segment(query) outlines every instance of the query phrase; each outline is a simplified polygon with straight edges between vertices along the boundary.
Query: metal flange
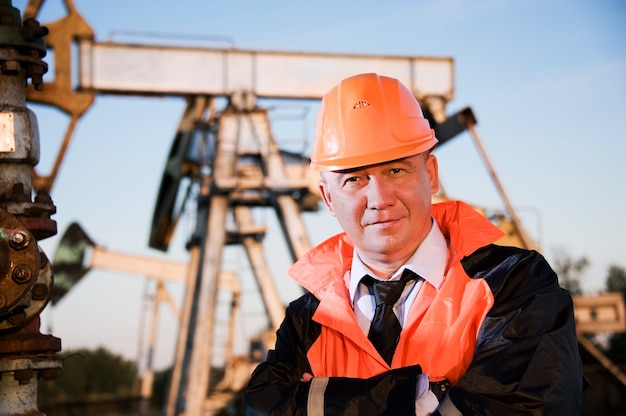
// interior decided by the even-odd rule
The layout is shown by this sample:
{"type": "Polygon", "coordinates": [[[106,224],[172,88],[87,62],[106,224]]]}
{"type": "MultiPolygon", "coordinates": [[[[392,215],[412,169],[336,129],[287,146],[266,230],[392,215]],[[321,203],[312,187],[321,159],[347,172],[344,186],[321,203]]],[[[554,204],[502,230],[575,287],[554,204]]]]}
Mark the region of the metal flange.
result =
{"type": "Polygon", "coordinates": [[[0,264],[0,333],[17,329],[26,325],[39,315],[51,298],[53,279],[52,267],[44,253],[39,247],[35,238],[25,226],[14,216],[4,210],[0,209],[0,256],[3,260],[0,264]]]}

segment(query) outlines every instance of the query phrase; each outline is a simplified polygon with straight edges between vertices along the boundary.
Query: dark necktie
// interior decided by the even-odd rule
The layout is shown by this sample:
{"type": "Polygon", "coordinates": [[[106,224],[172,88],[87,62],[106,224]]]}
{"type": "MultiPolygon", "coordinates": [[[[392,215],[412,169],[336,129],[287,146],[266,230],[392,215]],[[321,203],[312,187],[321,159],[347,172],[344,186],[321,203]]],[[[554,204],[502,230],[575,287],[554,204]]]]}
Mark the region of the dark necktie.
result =
{"type": "Polygon", "coordinates": [[[374,314],[368,335],[368,337],[385,361],[390,365],[400,336],[401,328],[400,324],[393,310],[393,307],[400,297],[406,284],[410,281],[418,277],[415,273],[407,269],[405,269],[400,279],[395,281],[385,281],[377,280],[368,275],[364,276],[361,281],[367,286],[370,292],[374,296],[376,305],[374,314]]]}

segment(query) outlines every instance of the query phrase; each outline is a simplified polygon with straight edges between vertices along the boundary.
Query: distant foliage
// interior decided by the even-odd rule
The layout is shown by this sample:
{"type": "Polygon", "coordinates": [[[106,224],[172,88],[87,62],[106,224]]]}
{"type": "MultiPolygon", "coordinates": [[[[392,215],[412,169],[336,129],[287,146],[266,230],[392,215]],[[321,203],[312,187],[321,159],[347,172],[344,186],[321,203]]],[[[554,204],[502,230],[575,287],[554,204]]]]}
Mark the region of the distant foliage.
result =
{"type": "MultiPolygon", "coordinates": [[[[608,358],[612,360],[615,363],[622,364],[626,364],[626,333],[622,332],[620,333],[615,333],[610,335],[608,346],[605,352],[608,358]]],[[[615,265],[611,265],[608,270],[606,281],[606,288],[608,292],[621,292],[626,302],[626,269],[615,265]]]]}
{"type": "Polygon", "coordinates": [[[174,370],[170,367],[167,369],[155,372],[153,387],[152,392],[153,397],[158,400],[165,400],[167,396],[168,391],[171,380],[172,370],[174,370]]]}
{"type": "Polygon", "coordinates": [[[127,397],[133,394],[133,388],[136,384],[138,371],[135,363],[109,351],[104,346],[94,350],[80,349],[63,351],[59,354],[64,360],[63,367],[58,378],[52,381],[39,380],[39,398],[41,403],[63,400],[86,400],[96,398],[108,397],[112,398],[127,397]]]}
{"type": "Polygon", "coordinates": [[[626,293],[626,270],[622,267],[614,265],[611,265],[608,270],[606,281],[606,288],[608,292],[619,292],[626,293]]]}
{"type": "Polygon", "coordinates": [[[563,288],[568,290],[573,295],[578,295],[582,294],[580,279],[584,271],[590,264],[587,258],[584,256],[578,259],[574,259],[562,251],[558,251],[556,254],[552,265],[558,277],[559,283],[563,288]]]}

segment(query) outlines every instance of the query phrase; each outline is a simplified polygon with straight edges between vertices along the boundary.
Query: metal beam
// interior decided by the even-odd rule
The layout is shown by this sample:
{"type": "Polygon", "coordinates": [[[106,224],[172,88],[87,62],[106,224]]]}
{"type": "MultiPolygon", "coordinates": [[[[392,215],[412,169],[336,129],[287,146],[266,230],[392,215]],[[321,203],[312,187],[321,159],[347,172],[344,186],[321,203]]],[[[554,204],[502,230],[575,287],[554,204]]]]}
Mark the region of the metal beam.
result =
{"type": "MultiPolygon", "coordinates": [[[[285,307],[282,301],[263,251],[263,243],[252,236],[247,235],[242,238],[242,242],[253,270],[264,305],[274,331],[278,329],[284,317],[285,307]]],[[[254,225],[254,221],[252,217],[251,208],[246,206],[239,206],[234,208],[234,213],[238,228],[243,229],[254,225]]]]}
{"type": "Polygon", "coordinates": [[[141,275],[146,275],[152,278],[162,281],[174,281],[185,282],[188,268],[189,266],[185,263],[156,258],[150,258],[110,251],[97,247],[93,247],[91,258],[91,268],[110,269],[118,271],[141,275]]]}
{"type": "Polygon", "coordinates": [[[302,216],[300,214],[300,210],[296,202],[292,197],[285,195],[280,195],[276,197],[276,208],[280,224],[286,239],[294,262],[308,252],[312,248],[302,216]]]}
{"type": "Polygon", "coordinates": [[[376,72],[397,78],[410,88],[419,100],[428,97],[438,97],[447,102],[453,98],[453,58],[443,57],[390,56],[239,50],[103,43],[83,38],[79,43],[79,90],[95,92],[146,95],[183,95],[196,94],[218,96],[230,96],[237,93],[252,93],[257,97],[300,99],[318,99],[340,79],[363,72],[376,72]]]}
{"type": "Polygon", "coordinates": [[[222,251],[225,243],[226,233],[224,228],[228,207],[228,197],[221,195],[213,195],[210,199],[209,213],[207,227],[203,238],[201,267],[199,271],[201,275],[199,282],[195,317],[189,330],[194,332],[193,337],[193,347],[190,352],[190,358],[185,389],[184,411],[182,415],[188,416],[201,415],[203,404],[208,392],[212,359],[216,302],[217,301],[218,279],[221,263],[222,251]]]}

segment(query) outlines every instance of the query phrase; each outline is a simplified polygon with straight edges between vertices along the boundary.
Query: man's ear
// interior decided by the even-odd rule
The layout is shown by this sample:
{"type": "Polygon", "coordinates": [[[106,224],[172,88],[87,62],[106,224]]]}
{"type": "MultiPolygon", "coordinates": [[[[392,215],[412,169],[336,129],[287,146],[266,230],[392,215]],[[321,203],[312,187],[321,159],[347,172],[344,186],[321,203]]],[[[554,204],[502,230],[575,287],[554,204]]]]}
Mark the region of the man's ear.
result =
{"type": "Polygon", "coordinates": [[[427,159],[427,167],[426,165],[427,170],[430,180],[431,194],[436,194],[439,190],[438,167],[438,163],[437,159],[434,155],[430,154],[427,159]]]}
{"type": "Polygon", "coordinates": [[[332,198],[330,193],[328,189],[328,185],[325,180],[321,179],[318,183],[320,194],[325,204],[330,215],[335,216],[335,213],[332,204],[332,198]]]}

